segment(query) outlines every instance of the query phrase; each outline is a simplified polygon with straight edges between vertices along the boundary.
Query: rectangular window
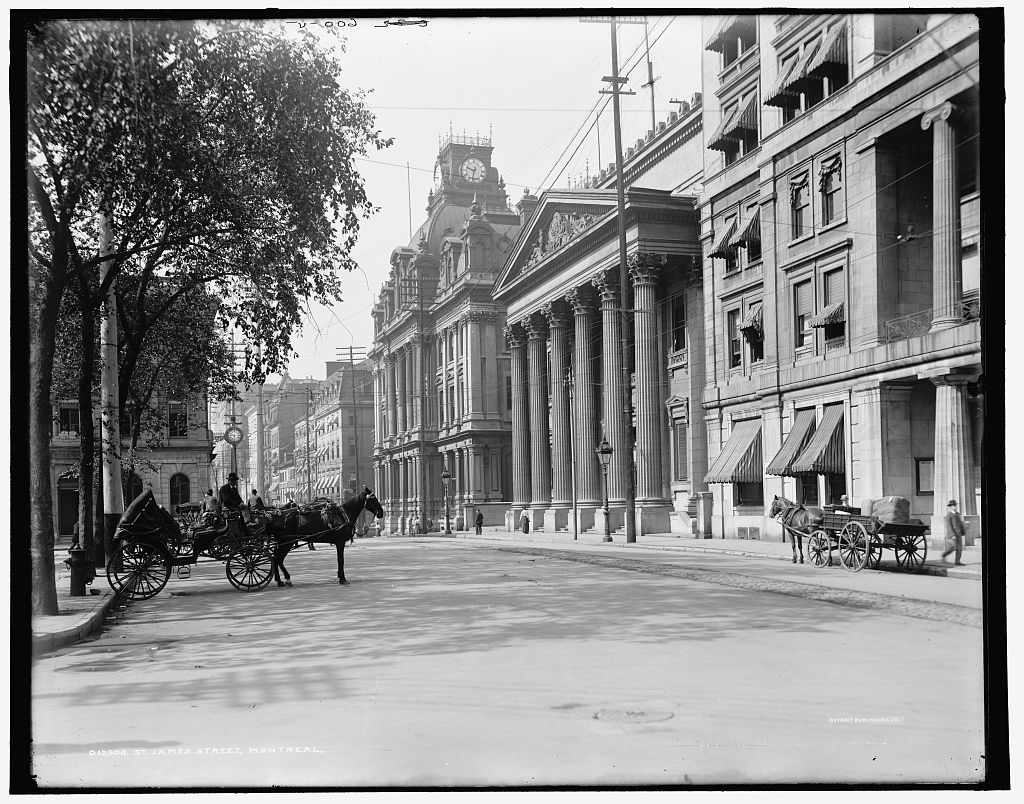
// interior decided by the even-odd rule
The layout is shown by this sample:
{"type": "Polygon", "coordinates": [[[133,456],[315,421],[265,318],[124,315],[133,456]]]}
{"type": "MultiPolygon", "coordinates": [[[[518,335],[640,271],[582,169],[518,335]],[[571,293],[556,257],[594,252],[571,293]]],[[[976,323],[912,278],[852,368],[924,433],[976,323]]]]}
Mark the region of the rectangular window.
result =
{"type": "Polygon", "coordinates": [[[807,233],[807,218],[809,203],[809,195],[807,185],[808,177],[805,172],[791,182],[790,191],[791,213],[791,239],[798,239],[807,233]]]}
{"type": "Polygon", "coordinates": [[[822,223],[826,225],[843,217],[844,207],[842,200],[842,165],[840,157],[836,155],[825,160],[822,165],[820,183],[822,210],[822,223]]]}
{"type": "Polygon", "coordinates": [[[179,402],[170,402],[168,405],[168,433],[170,438],[188,438],[188,425],[186,409],[184,404],[179,402]]]}
{"type": "Polygon", "coordinates": [[[915,490],[917,495],[930,496],[934,494],[934,458],[915,458],[916,470],[916,479],[915,490]]]}
{"type": "Polygon", "coordinates": [[[813,314],[813,296],[811,279],[796,283],[793,288],[794,320],[794,346],[799,349],[811,344],[811,334],[808,325],[808,321],[813,314]]]}
{"type": "MultiPolygon", "coordinates": [[[[825,299],[825,305],[829,306],[845,300],[845,290],[844,271],[840,269],[828,272],[824,276],[823,288],[825,299]]],[[[826,349],[842,346],[845,342],[845,320],[831,324],[827,324],[824,328],[824,336],[826,344],[826,349]]]]}
{"type": "Polygon", "coordinates": [[[798,487],[798,502],[804,505],[810,505],[817,506],[819,502],[818,484],[817,475],[801,475],[797,477],[798,487]]]}
{"type": "Polygon", "coordinates": [[[734,484],[734,502],[735,506],[763,506],[764,502],[763,483],[759,482],[741,482],[734,484]]]}
{"type": "Polygon", "coordinates": [[[740,313],[739,309],[727,312],[727,338],[729,350],[729,369],[742,368],[742,347],[739,329],[740,313]]]}
{"type": "Polygon", "coordinates": [[[356,447],[354,439],[348,439],[348,456],[356,456],[356,447]]]}
{"type": "Polygon", "coordinates": [[[688,481],[688,475],[687,424],[682,420],[676,420],[674,424],[674,479],[677,481],[688,481]]]}
{"type": "Polygon", "coordinates": [[[684,294],[680,294],[671,298],[671,351],[679,351],[686,348],[686,323],[685,298],[684,294]]]}
{"type": "Polygon", "coordinates": [[[59,409],[59,429],[61,433],[77,436],[80,434],[80,412],[77,405],[62,405],[59,409]]]}
{"type": "Polygon", "coordinates": [[[486,379],[486,357],[480,357],[480,379],[479,383],[480,393],[480,402],[481,412],[486,415],[488,411],[487,410],[488,385],[486,379]]]}
{"type": "MultiPolygon", "coordinates": [[[[750,357],[751,363],[757,363],[763,360],[764,347],[763,324],[763,318],[761,326],[762,327],[747,331],[747,336],[750,352],[750,357]]],[[[762,306],[760,301],[751,305],[748,309],[748,317],[756,314],[758,309],[762,306]]]]}

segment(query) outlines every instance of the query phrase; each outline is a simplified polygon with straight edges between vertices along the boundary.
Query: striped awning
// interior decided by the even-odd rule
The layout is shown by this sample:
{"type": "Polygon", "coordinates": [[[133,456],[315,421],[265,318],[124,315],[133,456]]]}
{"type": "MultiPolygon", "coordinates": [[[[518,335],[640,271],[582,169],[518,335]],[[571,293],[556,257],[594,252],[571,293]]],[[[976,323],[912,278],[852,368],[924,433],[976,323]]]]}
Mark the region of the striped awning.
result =
{"type": "Polygon", "coordinates": [[[720,52],[723,50],[725,42],[729,39],[729,36],[739,19],[739,15],[728,15],[723,18],[705,45],[705,50],[720,52]]]}
{"type": "Polygon", "coordinates": [[[807,74],[811,76],[824,76],[837,69],[845,69],[848,63],[847,48],[846,23],[842,22],[834,27],[827,33],[821,46],[814,57],[809,62],[806,69],[807,74]]]}
{"type": "Polygon", "coordinates": [[[827,306],[817,315],[812,317],[808,323],[810,327],[819,328],[834,324],[845,322],[845,302],[841,300],[827,306]]]}
{"type": "Polygon", "coordinates": [[[737,105],[724,115],[721,123],[708,140],[707,149],[723,150],[733,147],[731,143],[735,140],[730,135],[734,123],[740,116],[741,108],[737,105]]]}
{"type": "Polygon", "coordinates": [[[764,96],[765,105],[790,108],[799,108],[800,101],[798,92],[793,92],[788,89],[790,79],[800,61],[798,57],[780,72],[775,82],[764,96]]]}
{"type": "Polygon", "coordinates": [[[821,39],[817,39],[805,45],[803,54],[796,64],[793,72],[790,76],[787,88],[790,91],[803,92],[808,84],[814,81],[815,77],[808,75],[807,70],[808,66],[820,50],[821,39]]]}
{"type": "Polygon", "coordinates": [[[705,483],[761,482],[763,478],[761,419],[752,419],[736,423],[726,444],[705,477],[705,483]]]}
{"type": "Polygon", "coordinates": [[[815,430],[815,412],[813,408],[797,411],[790,433],[783,443],[782,447],[766,468],[765,473],[780,476],[794,476],[791,467],[795,459],[801,454],[815,430]]]}
{"type": "Polygon", "coordinates": [[[756,340],[762,337],[763,330],[762,313],[763,307],[761,303],[758,303],[749,307],[746,315],[739,326],[739,331],[746,337],[749,342],[752,339],[756,340]]]}
{"type": "Polygon", "coordinates": [[[733,143],[737,142],[747,133],[756,135],[758,128],[757,99],[755,94],[751,94],[745,101],[741,101],[731,112],[724,117],[722,123],[709,140],[707,147],[711,149],[722,150],[733,147],[733,143]]]}
{"type": "Polygon", "coordinates": [[[755,210],[752,216],[743,226],[738,229],[736,233],[729,242],[729,246],[733,247],[746,246],[751,242],[761,242],[760,217],[760,209],[758,206],[755,210]]]}
{"type": "Polygon", "coordinates": [[[737,223],[735,217],[726,228],[719,239],[715,243],[712,249],[709,253],[710,257],[724,257],[735,249],[729,245],[737,227],[737,223]]]}
{"type": "Polygon", "coordinates": [[[842,405],[834,405],[826,408],[820,425],[791,467],[792,475],[809,474],[845,474],[844,428],[843,424],[844,410],[842,405]]]}

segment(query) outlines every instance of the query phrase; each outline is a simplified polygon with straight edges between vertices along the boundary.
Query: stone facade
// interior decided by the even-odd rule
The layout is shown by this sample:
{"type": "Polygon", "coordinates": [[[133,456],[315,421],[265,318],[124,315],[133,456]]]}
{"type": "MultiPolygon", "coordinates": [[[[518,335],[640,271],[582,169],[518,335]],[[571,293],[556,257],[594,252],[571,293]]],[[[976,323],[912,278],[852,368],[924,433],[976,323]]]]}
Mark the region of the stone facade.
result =
{"type": "MultiPolygon", "coordinates": [[[[835,503],[844,492],[854,504],[892,494],[910,498],[912,518],[940,523],[948,499],[956,498],[977,535],[980,509],[980,423],[984,401],[977,382],[982,371],[977,266],[963,272],[976,235],[975,212],[979,204],[978,25],[973,15],[822,14],[705,18],[705,68],[706,128],[739,98],[756,97],[756,135],[735,126],[708,142],[701,202],[707,379],[704,395],[710,463],[723,456],[737,423],[757,419],[763,467],[798,447],[820,446],[820,454],[795,456],[755,484],[743,478],[742,460],[753,455],[754,443],[730,465],[708,474],[713,502],[712,531],[715,537],[782,538],[780,526],[763,514],[773,494],[816,505],[835,503]],[[812,411],[817,427],[836,421],[831,437],[790,444],[800,412],[812,411]]],[[[941,524],[931,537],[942,542],[941,524]]]]}

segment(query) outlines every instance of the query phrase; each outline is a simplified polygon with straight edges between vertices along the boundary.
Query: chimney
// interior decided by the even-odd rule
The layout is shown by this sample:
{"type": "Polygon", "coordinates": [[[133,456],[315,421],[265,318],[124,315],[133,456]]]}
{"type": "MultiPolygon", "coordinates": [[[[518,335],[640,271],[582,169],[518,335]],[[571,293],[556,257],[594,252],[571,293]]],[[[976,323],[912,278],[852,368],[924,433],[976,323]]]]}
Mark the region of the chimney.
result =
{"type": "Polygon", "coordinates": [[[521,221],[521,225],[526,225],[539,204],[539,198],[531,194],[528,188],[525,188],[523,195],[517,206],[521,221]]]}

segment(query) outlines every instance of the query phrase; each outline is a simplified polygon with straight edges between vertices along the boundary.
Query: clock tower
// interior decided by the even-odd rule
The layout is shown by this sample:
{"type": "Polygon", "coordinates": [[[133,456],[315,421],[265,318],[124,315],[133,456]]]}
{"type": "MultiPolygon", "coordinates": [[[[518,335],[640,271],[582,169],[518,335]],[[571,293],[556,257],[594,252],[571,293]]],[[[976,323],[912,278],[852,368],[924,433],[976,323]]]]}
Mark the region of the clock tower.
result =
{"type": "Polygon", "coordinates": [[[470,207],[475,196],[486,207],[507,209],[507,198],[504,187],[497,170],[490,164],[493,147],[490,137],[450,134],[439,142],[439,151],[434,170],[434,184],[429,198],[428,213],[443,204],[470,207]]]}

